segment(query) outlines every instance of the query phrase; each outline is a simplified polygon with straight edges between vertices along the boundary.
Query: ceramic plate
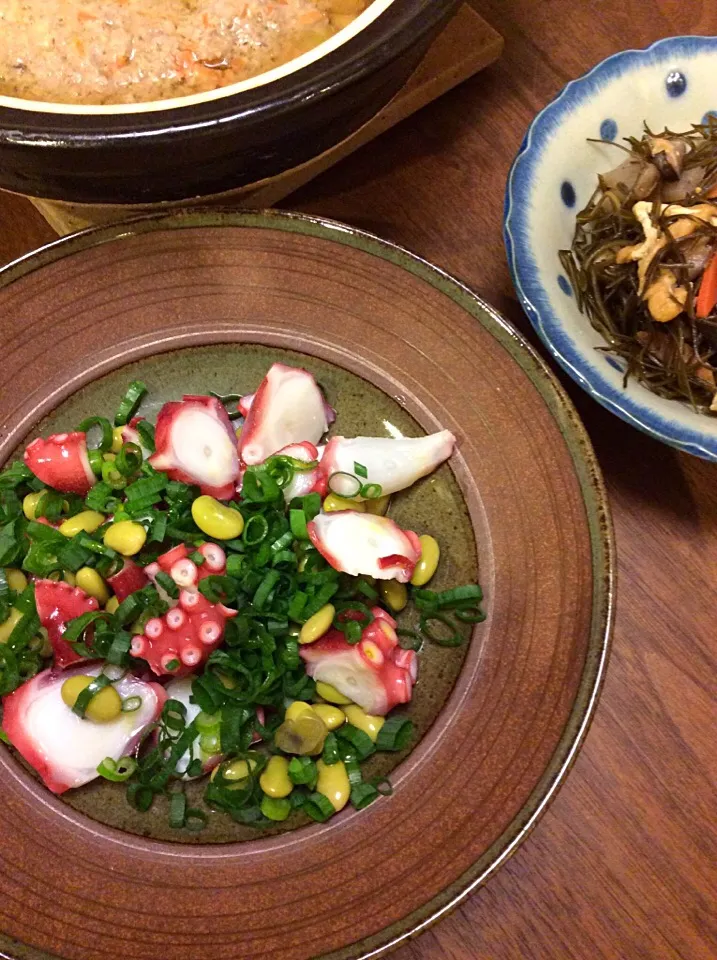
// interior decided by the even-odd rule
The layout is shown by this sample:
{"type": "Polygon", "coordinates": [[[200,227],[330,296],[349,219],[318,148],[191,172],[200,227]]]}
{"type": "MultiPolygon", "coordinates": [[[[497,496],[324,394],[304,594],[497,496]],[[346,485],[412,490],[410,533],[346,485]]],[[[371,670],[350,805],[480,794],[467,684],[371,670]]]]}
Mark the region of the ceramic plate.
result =
{"type": "Polygon", "coordinates": [[[606,173],[620,163],[625,155],[613,145],[632,135],[640,138],[645,121],[652,130],[685,130],[717,110],[714,78],[717,65],[717,37],[674,37],[663,40],[644,50],[630,50],[615,54],[566,87],[532,122],[511,170],[506,190],[504,232],[509,263],[518,295],[536,331],[561,365],[597,401],[632,425],[680,450],[717,461],[717,419],[694,412],[689,405],[658,397],[633,380],[624,386],[624,362],[598,349],[606,344],[579,309],[559,260],[558,250],[570,247],[574,233],[576,213],[586,205],[595,188],[598,173],[606,173]],[[603,143],[589,142],[588,138],[603,138],[603,143]]]}
{"type": "Polygon", "coordinates": [[[186,391],[251,391],[273,357],[301,363],[318,375],[339,412],[338,428],[348,433],[450,429],[459,437],[459,454],[395,506],[444,546],[444,584],[479,577],[486,595],[487,621],[475,628],[470,644],[460,651],[428,650],[411,710],[419,740],[391,773],[395,793],[360,812],[345,811],[325,825],[300,823],[274,835],[258,834],[215,819],[193,844],[167,828],[161,808],[142,818],[126,809],[122,794],[97,784],[60,799],[48,794],[5,746],[0,750],[0,949],[13,958],[248,960],[375,957],[435,920],[491,875],[525,837],[556,791],[585,735],[603,676],[612,621],[613,575],[611,534],[602,484],[587,438],[571,404],[539,359],[496,313],[450,277],[400,249],[340,224],[285,214],[225,214],[214,212],[131,222],[61,240],[0,273],[0,331],[4,348],[0,463],[37,431],[72,426],[88,412],[113,408],[127,381],[139,374],[150,386],[149,408],[186,391]]]}

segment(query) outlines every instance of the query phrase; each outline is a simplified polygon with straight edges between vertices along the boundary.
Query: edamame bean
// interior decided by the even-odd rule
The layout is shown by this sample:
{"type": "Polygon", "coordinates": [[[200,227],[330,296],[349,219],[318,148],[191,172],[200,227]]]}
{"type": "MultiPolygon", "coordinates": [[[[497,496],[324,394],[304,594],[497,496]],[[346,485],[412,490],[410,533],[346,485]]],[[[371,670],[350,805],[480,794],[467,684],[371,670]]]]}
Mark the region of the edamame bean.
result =
{"type": "MultiPolygon", "coordinates": [[[[121,699],[114,686],[110,685],[101,689],[90,701],[85,712],[85,717],[97,723],[108,723],[115,719],[121,714],[122,704],[121,699]]],[[[68,707],[73,708],[79,696],[96,678],[91,676],[83,675],[77,675],[67,679],[63,684],[61,690],[61,695],[64,702],[68,707]]]]}
{"type": "Polygon", "coordinates": [[[235,782],[247,779],[252,771],[257,767],[257,761],[253,759],[247,760],[236,760],[222,767],[221,771],[224,779],[235,782]]]}
{"type": "Polygon", "coordinates": [[[85,510],[69,518],[62,523],[59,528],[60,533],[69,538],[73,537],[83,531],[90,534],[99,528],[105,521],[105,516],[97,511],[91,510],[85,510]]]}
{"type": "Polygon", "coordinates": [[[34,492],[26,495],[23,500],[22,508],[25,516],[28,520],[36,520],[35,511],[40,500],[46,491],[43,490],[38,492],[34,492]]]}
{"type": "Polygon", "coordinates": [[[418,538],[421,545],[421,557],[415,568],[411,581],[412,585],[421,587],[428,583],[435,573],[440,559],[440,548],[438,543],[435,538],[429,535],[423,535],[418,538]]]}
{"type": "Polygon", "coordinates": [[[349,723],[361,730],[368,735],[373,742],[376,742],[379,733],[385,722],[385,718],[380,716],[369,715],[360,707],[356,705],[350,705],[346,707],[344,712],[349,723]]]}
{"type": "Polygon", "coordinates": [[[4,622],[0,623],[0,643],[5,643],[9,638],[15,626],[22,618],[22,613],[15,608],[11,608],[8,618],[4,622]]]}
{"type": "Polygon", "coordinates": [[[326,797],[332,804],[338,813],[347,803],[350,795],[350,783],[344,762],[340,760],[336,764],[326,765],[320,758],[317,762],[318,777],[316,791],[326,797]]]}
{"type": "Polygon", "coordinates": [[[329,731],[332,731],[343,725],[346,719],[344,712],[338,707],[327,703],[322,704],[316,704],[313,708],[314,712],[318,715],[329,731]]]}
{"type": "Polygon", "coordinates": [[[5,568],[5,575],[9,588],[17,593],[21,593],[27,586],[27,578],[21,570],[14,568],[5,568]]]}
{"type": "Polygon", "coordinates": [[[268,819],[272,821],[279,822],[286,820],[291,812],[291,804],[288,799],[277,798],[273,798],[269,796],[263,796],[260,808],[263,815],[268,819]]]}
{"type": "Polygon", "coordinates": [[[193,501],[191,509],[192,516],[198,528],[211,537],[218,540],[229,540],[238,538],[242,534],[244,527],[244,518],[238,511],[224,505],[211,496],[203,495],[193,501]]]}
{"type": "Polygon", "coordinates": [[[314,711],[311,705],[303,701],[293,701],[286,710],[285,715],[285,720],[294,720],[303,714],[309,712],[313,713],[314,711]]]}
{"type": "Polygon", "coordinates": [[[298,639],[300,644],[307,644],[315,642],[329,630],[332,624],[335,614],[335,607],[329,603],[324,606],[315,614],[306,621],[302,627],[298,639]]]}
{"type": "Polygon", "coordinates": [[[366,512],[366,507],[365,502],[340,497],[333,493],[329,493],[323,502],[322,506],[323,512],[336,512],[350,510],[361,512],[366,512]]]}
{"type": "Polygon", "coordinates": [[[340,705],[347,705],[353,702],[329,684],[321,682],[316,682],[316,691],[317,695],[327,702],[340,705]]]}
{"type": "Polygon", "coordinates": [[[365,505],[366,512],[373,515],[384,516],[388,510],[390,502],[390,495],[386,495],[377,498],[366,500],[365,505]]]}
{"type": "Polygon", "coordinates": [[[124,444],[123,435],[123,427],[114,427],[112,435],[112,444],[110,449],[112,454],[117,454],[121,451],[124,444]]]}
{"type": "Polygon", "coordinates": [[[310,710],[302,713],[293,720],[285,720],[276,731],[274,737],[275,745],[285,753],[299,755],[315,755],[321,753],[328,732],[326,727],[314,711],[310,710]]]}
{"type": "Polygon", "coordinates": [[[97,571],[90,567],[84,567],[77,571],[75,578],[76,586],[83,590],[86,594],[97,599],[100,604],[105,605],[109,599],[110,593],[103,579],[97,571]]]}
{"type": "Polygon", "coordinates": [[[289,796],[293,789],[293,785],[288,775],[289,761],[284,757],[275,755],[270,758],[266,767],[260,776],[259,781],[261,789],[267,796],[278,799],[289,796]]]}
{"type": "Polygon", "coordinates": [[[145,544],[147,535],[143,526],[137,522],[126,520],[122,520],[112,524],[105,532],[103,540],[106,546],[125,556],[132,556],[138,553],[145,544]]]}
{"type": "Polygon", "coordinates": [[[381,597],[391,611],[397,613],[403,610],[406,606],[408,602],[408,593],[406,585],[395,580],[387,580],[380,583],[379,589],[381,597]]]}

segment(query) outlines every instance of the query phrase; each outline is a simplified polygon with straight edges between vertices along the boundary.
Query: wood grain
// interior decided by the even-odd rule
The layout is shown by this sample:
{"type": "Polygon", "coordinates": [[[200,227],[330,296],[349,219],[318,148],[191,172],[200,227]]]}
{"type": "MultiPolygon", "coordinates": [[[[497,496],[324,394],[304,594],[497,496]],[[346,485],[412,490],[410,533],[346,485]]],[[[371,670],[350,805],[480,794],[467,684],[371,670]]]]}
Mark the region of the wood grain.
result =
{"type": "MultiPolygon", "coordinates": [[[[395,954],[396,960],[712,960],[717,953],[717,812],[714,737],[717,721],[714,609],[717,562],[717,473],[714,466],[672,451],[628,428],[567,383],[589,430],[606,476],[615,520],[621,576],[612,663],[599,711],[586,745],[565,787],[532,837],[491,882],[456,913],[395,954]]],[[[627,46],[643,46],[667,34],[717,34],[717,8],[699,0],[473,0],[477,10],[507,38],[504,56],[496,65],[374,142],[297,194],[285,205],[362,225],[404,244],[462,277],[526,331],[527,325],[511,288],[500,236],[503,187],[508,168],[530,119],[566,82],[602,58],[627,46]]],[[[0,256],[6,261],[53,234],[27,202],[7,198],[0,201],[0,256]]]]}

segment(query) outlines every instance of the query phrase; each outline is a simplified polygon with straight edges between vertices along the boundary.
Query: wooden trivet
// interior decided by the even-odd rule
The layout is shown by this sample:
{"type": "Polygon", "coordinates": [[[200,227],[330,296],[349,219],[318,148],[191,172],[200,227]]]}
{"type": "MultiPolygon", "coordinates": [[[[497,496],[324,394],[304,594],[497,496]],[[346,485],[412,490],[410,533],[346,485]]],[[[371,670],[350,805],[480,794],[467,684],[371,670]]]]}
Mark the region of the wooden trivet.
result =
{"type": "Polygon", "coordinates": [[[31,197],[32,203],[60,236],[91,226],[115,221],[134,214],[166,211],[194,205],[220,205],[238,207],[265,208],[276,204],[303,185],[385,131],[490,64],[501,55],[504,39],[477,13],[468,0],[433,44],[424,59],[404,87],[391,102],[354,134],[331,149],[299,166],[269,179],[230,191],[189,200],[151,204],[121,205],[97,205],[68,203],[31,197]]]}

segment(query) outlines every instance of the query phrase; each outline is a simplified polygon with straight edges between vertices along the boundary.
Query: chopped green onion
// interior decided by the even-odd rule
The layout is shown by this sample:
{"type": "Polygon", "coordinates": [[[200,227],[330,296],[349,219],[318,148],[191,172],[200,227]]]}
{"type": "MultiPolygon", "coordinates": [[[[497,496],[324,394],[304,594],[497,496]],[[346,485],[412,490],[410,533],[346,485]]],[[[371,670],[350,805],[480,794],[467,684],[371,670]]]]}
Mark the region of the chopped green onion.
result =
{"type": "Polygon", "coordinates": [[[164,571],[160,571],[155,576],[155,583],[165,591],[170,598],[175,599],[179,598],[180,591],[179,587],[169,574],[165,573],[164,571]]]}
{"type": "Polygon", "coordinates": [[[146,420],[142,419],[137,422],[136,429],[139,435],[142,446],[151,453],[155,451],[155,434],[154,427],[146,420]]]}
{"type": "Polygon", "coordinates": [[[127,789],[127,796],[128,802],[140,812],[147,812],[152,805],[154,798],[154,792],[152,788],[139,783],[131,783],[127,789]]]}
{"type": "Polygon", "coordinates": [[[454,647],[462,645],[466,640],[455,627],[451,619],[444,614],[435,612],[421,617],[419,623],[421,632],[431,641],[441,646],[450,647],[454,647]],[[433,622],[446,626],[450,632],[448,633],[438,628],[430,627],[433,622]]]}
{"type": "Polygon", "coordinates": [[[337,738],[348,743],[355,752],[359,760],[363,760],[375,752],[374,744],[370,737],[365,732],[350,724],[345,724],[336,731],[337,738]]]}
{"type": "Polygon", "coordinates": [[[168,486],[166,478],[162,473],[155,476],[147,477],[143,477],[137,480],[126,488],[125,493],[128,501],[144,500],[154,496],[153,502],[158,502],[162,499],[161,494],[168,486]]]}
{"type": "Polygon", "coordinates": [[[93,610],[74,618],[68,622],[62,635],[63,639],[69,643],[73,643],[79,639],[90,625],[101,619],[108,619],[112,616],[107,611],[101,610],[93,610]]]}
{"type": "Polygon", "coordinates": [[[165,668],[167,672],[171,672],[176,669],[180,666],[180,661],[177,659],[173,659],[168,661],[165,668]]]}
{"type": "Polygon", "coordinates": [[[207,826],[208,820],[207,814],[202,810],[195,808],[187,808],[185,814],[185,821],[184,825],[186,829],[192,832],[199,832],[207,826]]]}
{"type": "Polygon", "coordinates": [[[383,751],[396,752],[405,749],[409,744],[413,736],[414,727],[412,721],[405,717],[396,716],[388,718],[379,731],[376,742],[376,749],[383,751]]]}
{"type": "Polygon", "coordinates": [[[218,728],[221,721],[221,714],[208,714],[203,711],[196,716],[195,721],[196,725],[200,733],[207,733],[218,728]]]}
{"type": "Polygon", "coordinates": [[[415,631],[404,628],[398,628],[396,632],[399,638],[399,643],[402,649],[417,651],[421,649],[422,643],[422,637],[415,631]]]}
{"type": "Polygon", "coordinates": [[[368,472],[366,466],[360,463],[354,462],[353,469],[356,476],[367,480],[368,472]]]}
{"type": "Polygon", "coordinates": [[[125,476],[118,471],[115,465],[115,461],[103,461],[101,469],[102,482],[110,486],[113,491],[122,490],[127,484],[127,480],[125,476]]]}
{"type": "Polygon", "coordinates": [[[141,401],[147,392],[147,387],[142,381],[133,381],[128,388],[125,395],[118,408],[114,420],[114,427],[124,426],[134,415],[141,401]]]}
{"type": "Polygon", "coordinates": [[[141,706],[143,702],[141,696],[131,696],[122,701],[122,713],[132,713],[137,711],[141,706]]]}
{"type": "Polygon", "coordinates": [[[226,572],[229,577],[238,577],[241,573],[244,563],[244,559],[241,555],[235,554],[231,554],[227,557],[226,566],[226,572]]]}
{"type": "Polygon", "coordinates": [[[367,483],[362,486],[360,492],[361,497],[365,499],[376,499],[382,496],[382,486],[377,483],[367,483]]]}
{"type": "Polygon", "coordinates": [[[270,570],[265,575],[254,595],[252,602],[254,607],[261,610],[267,602],[275,586],[281,575],[277,570],[270,570]]]}
{"type": "Polygon", "coordinates": [[[45,490],[35,508],[34,514],[36,518],[43,517],[51,521],[56,521],[60,516],[63,510],[63,502],[66,495],[53,490],[45,490]]]}
{"type": "Polygon", "coordinates": [[[110,663],[116,665],[124,664],[128,656],[131,644],[131,635],[125,631],[119,630],[114,636],[106,655],[106,660],[110,663]]]}
{"type": "Polygon", "coordinates": [[[100,476],[102,472],[102,467],[105,462],[103,458],[102,451],[98,449],[90,449],[88,452],[88,460],[92,470],[95,475],[100,476]]]}
{"type": "Polygon", "coordinates": [[[122,447],[116,456],[114,463],[116,468],[123,477],[128,477],[136,473],[142,465],[143,461],[143,456],[140,448],[137,444],[130,442],[126,442],[122,447]]]}
{"type": "Polygon", "coordinates": [[[187,804],[186,795],[182,792],[177,792],[172,794],[170,799],[169,822],[170,827],[176,829],[182,828],[185,824],[187,804]]]}
{"type": "Polygon", "coordinates": [[[77,431],[87,433],[95,427],[99,428],[101,434],[100,441],[97,448],[104,453],[109,451],[113,442],[113,430],[109,420],[103,417],[93,416],[85,419],[77,428],[77,431]]]}
{"type": "Polygon", "coordinates": [[[255,515],[250,517],[245,526],[242,536],[244,543],[248,546],[255,546],[262,542],[266,537],[269,531],[269,527],[268,522],[264,516],[260,515],[255,515]]]}
{"type": "Polygon", "coordinates": [[[476,606],[475,608],[457,609],[453,612],[455,616],[460,622],[472,624],[484,622],[486,618],[486,614],[476,606]]]}
{"type": "Polygon", "coordinates": [[[336,736],[333,732],[329,732],[326,737],[322,753],[322,760],[328,766],[336,764],[340,759],[340,755],[338,743],[336,736]]]}
{"type": "Polygon", "coordinates": [[[230,603],[236,598],[237,592],[235,581],[230,576],[215,575],[211,575],[199,581],[198,587],[199,591],[212,603],[220,603],[225,604],[230,603]]]}
{"type": "Polygon", "coordinates": [[[100,512],[105,512],[108,502],[112,496],[112,487],[107,483],[100,481],[91,488],[85,499],[85,505],[90,509],[100,512]]]}
{"type": "Polygon", "coordinates": [[[168,520],[166,513],[157,513],[151,521],[149,532],[149,538],[150,542],[161,542],[165,539],[168,520]]]}
{"type": "Polygon", "coordinates": [[[350,798],[353,805],[357,810],[363,809],[380,797],[379,790],[369,783],[363,782],[358,784],[351,789],[350,798]]]}
{"type": "Polygon", "coordinates": [[[330,475],[328,482],[328,489],[338,497],[346,499],[353,499],[361,493],[362,485],[361,481],[354,475],[343,471],[337,471],[330,475]]]}
{"type": "Polygon", "coordinates": [[[243,394],[233,393],[223,395],[213,391],[209,391],[209,395],[217,399],[224,405],[232,403],[236,403],[242,399],[243,394]]]}
{"type": "Polygon", "coordinates": [[[290,522],[291,532],[297,540],[308,540],[309,538],[307,527],[307,522],[306,515],[303,509],[290,509],[290,522]]]}
{"type": "Polygon", "coordinates": [[[109,677],[102,673],[95,677],[92,681],[85,689],[80,692],[72,709],[77,716],[84,718],[88,707],[93,698],[103,689],[111,684],[109,677]]]}
{"type": "Polygon", "coordinates": [[[312,790],[315,785],[318,778],[318,771],[315,762],[310,758],[306,756],[296,756],[291,759],[289,763],[288,772],[289,779],[296,785],[308,785],[312,790]]]}
{"type": "Polygon", "coordinates": [[[266,503],[279,499],[282,495],[278,484],[265,468],[261,467],[248,467],[244,474],[241,493],[242,499],[249,502],[266,503]]]}
{"type": "Polygon", "coordinates": [[[326,822],[336,811],[329,799],[320,793],[314,792],[307,797],[302,808],[312,819],[318,822],[326,822]]]}
{"type": "Polygon", "coordinates": [[[279,822],[286,820],[291,812],[292,807],[289,798],[273,798],[265,795],[262,800],[260,808],[263,815],[269,820],[279,822]]]}
{"type": "Polygon", "coordinates": [[[352,750],[350,754],[344,753],[343,761],[350,785],[352,788],[362,782],[362,774],[360,766],[355,754],[352,750]]]}
{"type": "Polygon", "coordinates": [[[136,760],[129,756],[125,756],[116,761],[111,757],[107,757],[97,766],[97,773],[106,780],[117,783],[125,782],[133,775],[136,770],[138,765],[136,760]]]}

